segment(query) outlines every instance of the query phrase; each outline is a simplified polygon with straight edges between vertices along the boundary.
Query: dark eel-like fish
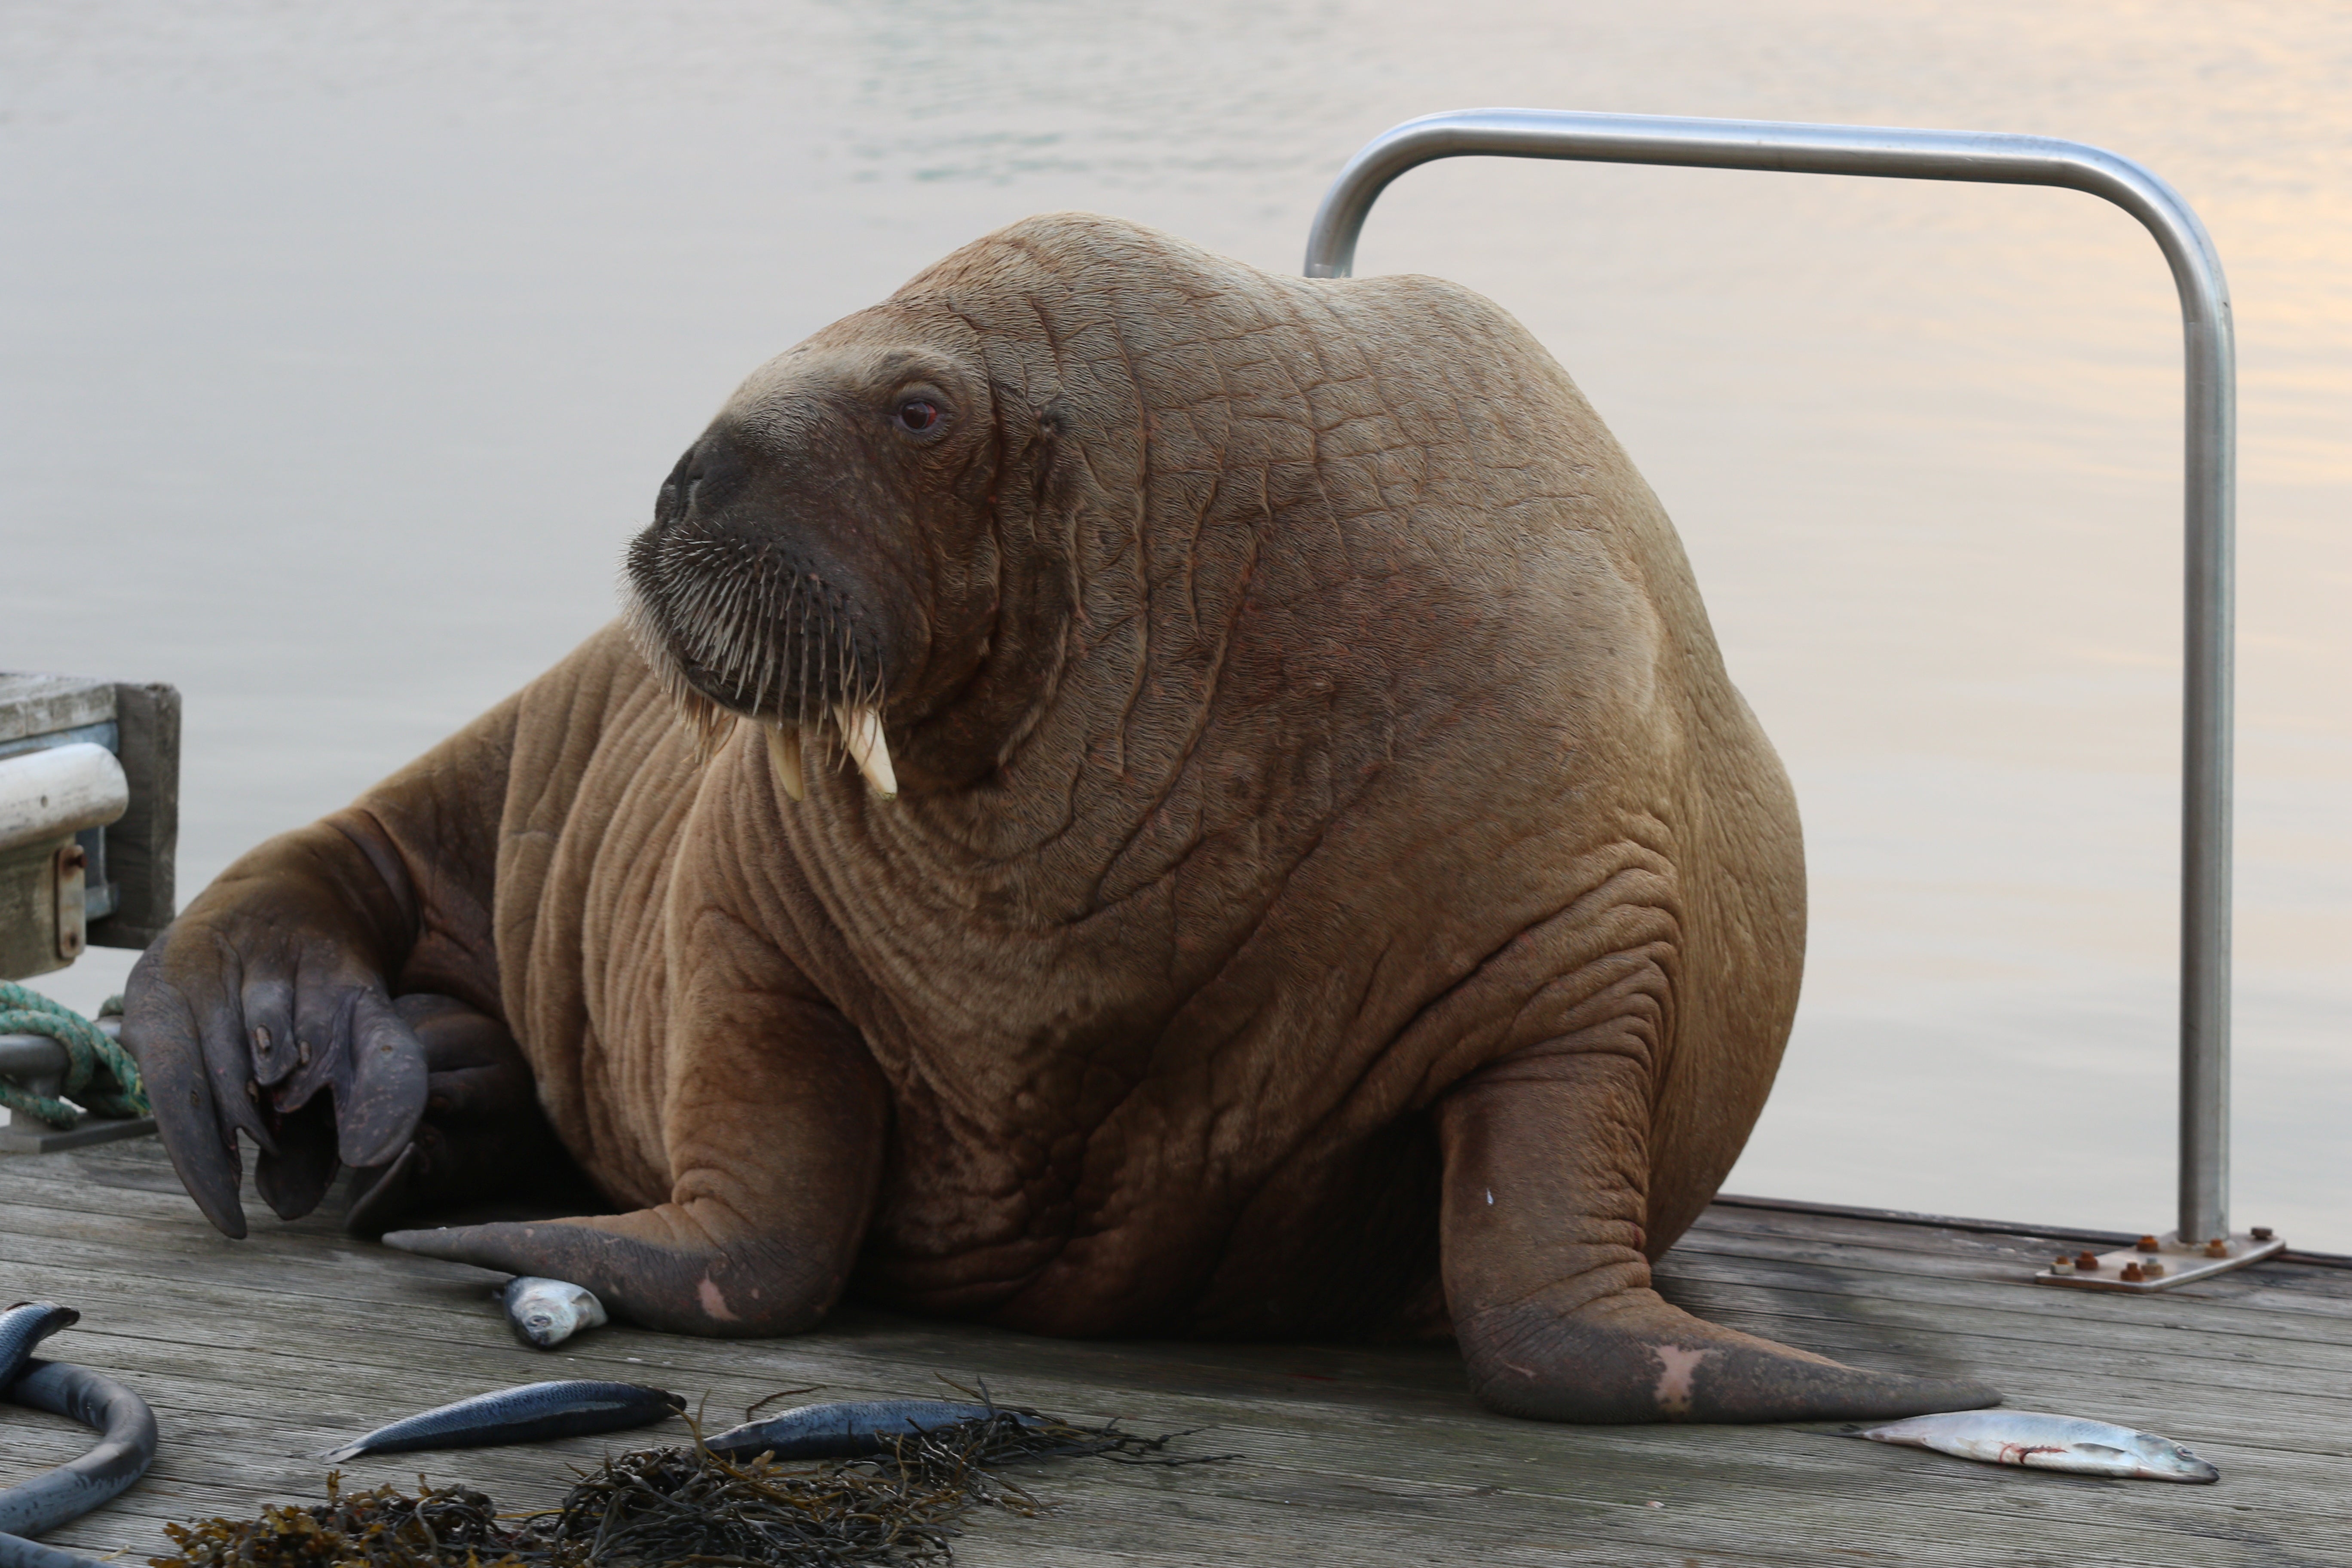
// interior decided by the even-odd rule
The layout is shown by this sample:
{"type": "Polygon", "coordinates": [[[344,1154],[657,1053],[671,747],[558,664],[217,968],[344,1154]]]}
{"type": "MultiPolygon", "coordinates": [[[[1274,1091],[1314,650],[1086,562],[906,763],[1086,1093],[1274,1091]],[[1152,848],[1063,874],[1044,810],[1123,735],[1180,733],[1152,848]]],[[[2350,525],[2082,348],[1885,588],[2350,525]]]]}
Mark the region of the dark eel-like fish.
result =
{"type": "Polygon", "coordinates": [[[1006,1417],[1031,1430],[1064,1426],[1057,1418],[978,1404],[911,1399],[873,1401],[840,1401],[801,1406],[765,1420],[741,1425],[706,1439],[705,1447],[726,1458],[749,1458],[769,1451],[779,1460],[861,1458],[888,1453],[897,1438],[993,1416],[1006,1417]]]}
{"type": "Polygon", "coordinates": [[[74,1310],[47,1302],[27,1301],[14,1304],[0,1315],[0,1395],[4,1395],[26,1363],[35,1346],[45,1338],[79,1321],[79,1314],[74,1310]]]}
{"type": "Polygon", "coordinates": [[[679,1395],[644,1385],[614,1382],[571,1380],[530,1384],[474,1396],[394,1422],[320,1456],[337,1464],[362,1455],[505,1445],[627,1429],[667,1419],[683,1410],[686,1401],[679,1395]]]}
{"type": "MultiPolygon", "coordinates": [[[[0,1492],[0,1568],[100,1568],[96,1561],[40,1545],[22,1537],[42,1532],[86,1514],[114,1498],[142,1476],[154,1459],[158,1437],[153,1414],[138,1394],[116,1380],[72,1364],[36,1359],[23,1362],[23,1369],[5,1392],[12,1403],[58,1415],[101,1431],[101,1441],[79,1458],[0,1492]]],[[[0,1329],[15,1316],[0,1317],[0,1329]]]]}

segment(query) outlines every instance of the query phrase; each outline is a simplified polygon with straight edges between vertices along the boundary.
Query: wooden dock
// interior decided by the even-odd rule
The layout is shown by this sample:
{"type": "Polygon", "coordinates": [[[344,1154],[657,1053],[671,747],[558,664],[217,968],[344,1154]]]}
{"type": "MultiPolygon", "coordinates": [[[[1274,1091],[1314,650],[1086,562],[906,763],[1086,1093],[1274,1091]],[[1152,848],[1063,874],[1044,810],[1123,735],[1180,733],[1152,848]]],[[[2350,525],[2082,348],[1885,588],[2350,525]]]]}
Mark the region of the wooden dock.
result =
{"type": "MultiPolygon", "coordinates": [[[[1469,1400],[1452,1349],[1058,1342],[848,1310],[823,1331],[793,1340],[720,1343],[610,1327],[547,1354],[516,1345],[488,1292],[496,1277],[352,1241],[326,1222],[257,1222],[252,1240],[230,1244],[205,1225],[152,1140],[0,1161],[0,1300],[55,1299],[84,1314],[47,1352],[121,1376],[149,1398],[163,1427],[163,1453],[150,1478],[110,1507],[47,1538],[52,1545],[131,1561],[165,1552],[164,1522],[320,1497],[325,1467],[307,1456],[396,1415],[495,1386],[565,1374],[651,1381],[703,1402],[719,1426],[774,1390],[809,1387],[809,1398],[939,1394],[942,1374],[1013,1402],[1154,1432],[1201,1426],[1190,1450],[1241,1454],[1231,1463],[1159,1470],[1079,1460],[1017,1475],[1058,1507],[1036,1519],[982,1510],[955,1548],[968,1568],[1157,1564],[1956,1564],[2352,1565],[2352,1260],[2297,1256],[2158,1296],[2098,1295],[2030,1285],[2030,1268],[2087,1237],[1735,1199],[1720,1201],[1661,1268],[1661,1289],[1702,1315],[1864,1365],[1948,1371],[2001,1386],[2012,1405],[2098,1416],[2173,1436],[2222,1468],[2213,1487],[2116,1481],[2000,1469],[1789,1427],[1566,1427],[1499,1418],[1469,1400]]],[[[362,1459],[345,1467],[349,1483],[461,1481],[517,1510],[551,1501],[570,1480],[566,1461],[656,1439],[656,1430],[545,1447],[362,1459]]],[[[6,1405],[0,1486],[81,1452],[89,1435],[52,1417],[6,1405]]]]}

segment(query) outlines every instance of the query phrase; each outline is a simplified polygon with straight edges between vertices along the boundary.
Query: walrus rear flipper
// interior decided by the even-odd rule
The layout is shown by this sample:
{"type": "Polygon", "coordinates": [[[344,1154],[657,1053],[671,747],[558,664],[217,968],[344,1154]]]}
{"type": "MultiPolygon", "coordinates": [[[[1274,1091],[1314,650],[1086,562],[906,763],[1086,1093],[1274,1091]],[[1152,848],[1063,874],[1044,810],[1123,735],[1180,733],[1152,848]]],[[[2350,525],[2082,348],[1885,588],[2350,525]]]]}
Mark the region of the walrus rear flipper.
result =
{"type": "Polygon", "coordinates": [[[1967,1380],[1878,1373],[1698,1320],[1664,1301],[1650,1289],[1643,1230],[1650,1068],[1637,1052],[1563,1046],[1559,1051],[1522,1053],[1474,1074],[1440,1103],[1438,1119],[1445,1162],[1442,1264],[1449,1303],[1475,1391],[1492,1408],[1529,1418],[1594,1423],[1780,1421],[1889,1417],[1998,1405],[1999,1393],[1967,1380]]]}

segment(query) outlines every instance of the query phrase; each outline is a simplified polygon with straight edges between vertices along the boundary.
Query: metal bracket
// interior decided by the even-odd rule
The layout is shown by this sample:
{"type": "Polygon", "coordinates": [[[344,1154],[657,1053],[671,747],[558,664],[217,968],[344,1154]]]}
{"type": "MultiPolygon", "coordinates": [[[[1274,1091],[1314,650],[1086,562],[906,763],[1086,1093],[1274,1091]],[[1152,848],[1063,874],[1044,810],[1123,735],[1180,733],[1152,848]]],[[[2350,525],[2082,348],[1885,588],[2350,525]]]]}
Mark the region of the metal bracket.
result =
{"type": "MultiPolygon", "coordinates": [[[[152,1117],[112,1119],[87,1115],[71,1129],[58,1129],[20,1111],[11,1111],[8,1124],[0,1127],[0,1155],[44,1153],[153,1134],[157,1126],[152,1117]]],[[[0,1074],[26,1089],[54,1098],[62,1089],[67,1066],[66,1048],[46,1035],[0,1034],[0,1074]]],[[[111,1037],[119,1038],[120,1020],[111,1016],[99,1020],[99,1027],[111,1037]]]]}
{"type": "Polygon", "coordinates": [[[42,1154],[156,1134],[156,1124],[153,1117],[114,1119],[88,1116],[72,1129],[58,1129],[12,1113],[11,1124],[0,1128],[0,1155],[42,1154]]]}
{"type": "Polygon", "coordinates": [[[87,943],[85,890],[88,854],[79,844],[70,844],[55,851],[53,866],[56,946],[57,957],[69,963],[79,956],[87,943]]]}
{"type": "Polygon", "coordinates": [[[2265,1227],[2204,1243],[2183,1243],[2176,1232],[2160,1237],[2144,1237],[2134,1247],[2094,1254],[2087,1249],[2057,1260],[2033,1276],[2037,1283],[2084,1289],[2142,1293],[2159,1291],[2242,1268],[2280,1254],[2286,1243],[2265,1227]]]}

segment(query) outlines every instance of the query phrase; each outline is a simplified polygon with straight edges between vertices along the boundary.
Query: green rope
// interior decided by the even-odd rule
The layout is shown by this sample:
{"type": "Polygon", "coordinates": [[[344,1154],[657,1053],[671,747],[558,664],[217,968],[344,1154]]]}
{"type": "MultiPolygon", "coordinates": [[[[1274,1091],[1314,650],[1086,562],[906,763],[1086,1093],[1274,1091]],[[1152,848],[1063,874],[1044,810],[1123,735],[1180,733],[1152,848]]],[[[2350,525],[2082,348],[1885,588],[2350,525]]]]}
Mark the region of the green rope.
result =
{"type": "MultiPolygon", "coordinates": [[[[117,1043],[87,1019],[50,999],[14,983],[0,980],[0,1034],[37,1034],[57,1040],[68,1053],[67,1073],[58,1098],[37,1095],[0,1079],[0,1106],[22,1111],[60,1129],[75,1127],[86,1112],[112,1117],[140,1117],[151,1112],[136,1065],[117,1043]]],[[[100,1016],[121,1011],[118,996],[101,1006],[100,1016]]]]}

